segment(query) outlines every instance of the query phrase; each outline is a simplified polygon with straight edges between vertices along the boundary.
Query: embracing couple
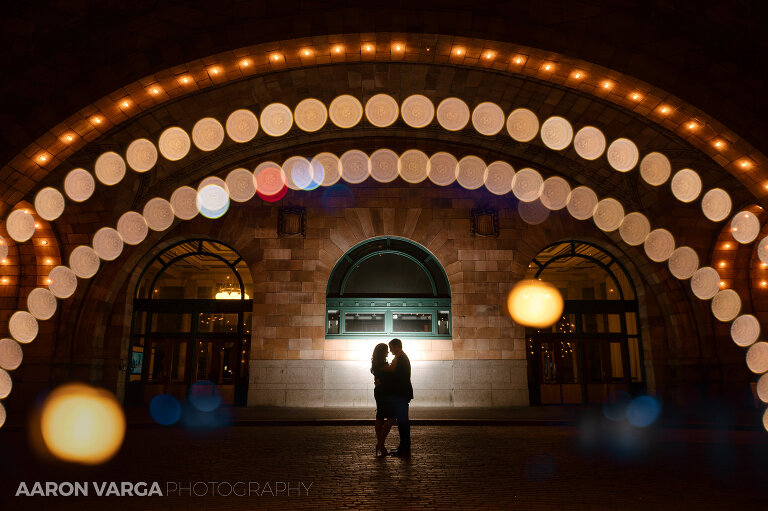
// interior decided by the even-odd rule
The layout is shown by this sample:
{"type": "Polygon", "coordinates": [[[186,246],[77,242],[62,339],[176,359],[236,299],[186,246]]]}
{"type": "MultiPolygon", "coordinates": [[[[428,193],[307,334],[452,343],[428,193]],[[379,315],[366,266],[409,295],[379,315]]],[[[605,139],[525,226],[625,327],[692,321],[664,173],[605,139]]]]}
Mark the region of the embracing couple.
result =
{"type": "Polygon", "coordinates": [[[389,347],[383,343],[376,345],[373,352],[371,370],[375,382],[374,395],[377,409],[376,414],[375,429],[377,438],[376,455],[406,457],[410,456],[411,449],[410,426],[408,415],[409,402],[413,399],[413,389],[411,383],[411,365],[409,359],[403,350],[401,339],[392,339],[389,343],[389,347]],[[400,440],[398,448],[388,451],[385,447],[385,441],[394,421],[397,423],[400,440]],[[394,357],[391,363],[386,362],[390,349],[394,357]]]}

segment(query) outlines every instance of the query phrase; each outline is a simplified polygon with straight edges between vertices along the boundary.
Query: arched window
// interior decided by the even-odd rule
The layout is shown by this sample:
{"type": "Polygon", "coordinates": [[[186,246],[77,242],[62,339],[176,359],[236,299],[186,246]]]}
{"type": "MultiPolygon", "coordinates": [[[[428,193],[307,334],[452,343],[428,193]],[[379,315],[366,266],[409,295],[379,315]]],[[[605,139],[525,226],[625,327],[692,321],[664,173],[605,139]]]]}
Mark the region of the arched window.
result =
{"type": "Polygon", "coordinates": [[[550,282],[559,289],[565,301],[563,318],[550,328],[542,330],[526,329],[529,366],[529,386],[532,402],[545,404],[602,402],[614,391],[640,392],[644,387],[644,374],[638,322],[638,305],[634,286],[623,266],[612,255],[595,245],[580,241],[566,241],[550,245],[538,254],[529,265],[526,277],[550,282]]]}
{"type": "Polygon", "coordinates": [[[441,265],[429,252],[409,240],[393,237],[382,237],[366,241],[352,248],[341,258],[332,271],[327,288],[327,308],[326,337],[398,337],[403,338],[431,337],[451,338],[450,290],[447,278],[441,265]]]}
{"type": "Polygon", "coordinates": [[[249,269],[238,253],[220,242],[196,239],[173,245],[154,258],[143,271],[136,289],[131,335],[131,360],[128,380],[127,401],[134,403],[146,402],[158,393],[171,393],[181,398],[185,396],[189,385],[200,380],[210,380],[217,384],[226,404],[246,404],[248,351],[252,310],[252,282],[249,269]]]}

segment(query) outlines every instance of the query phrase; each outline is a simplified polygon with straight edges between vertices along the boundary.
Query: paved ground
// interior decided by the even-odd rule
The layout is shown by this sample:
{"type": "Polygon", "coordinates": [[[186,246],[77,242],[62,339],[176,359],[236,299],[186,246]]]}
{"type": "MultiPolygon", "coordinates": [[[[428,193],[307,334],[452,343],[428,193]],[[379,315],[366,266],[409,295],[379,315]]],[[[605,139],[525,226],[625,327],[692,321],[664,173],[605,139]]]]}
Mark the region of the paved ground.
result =
{"type": "MultiPolygon", "coordinates": [[[[246,424],[207,428],[134,426],[129,429],[124,446],[116,458],[100,468],[73,468],[43,463],[30,452],[24,431],[15,428],[0,432],[0,510],[23,509],[138,509],[383,509],[387,508],[564,510],[763,509],[768,507],[768,436],[764,431],[701,429],[639,429],[628,425],[581,417],[578,426],[476,425],[414,426],[414,453],[411,460],[374,458],[372,428],[364,426],[281,426],[246,424]],[[13,497],[20,482],[49,481],[132,481],[159,481],[164,497],[95,497],[91,485],[89,498],[61,497],[13,497]],[[251,496],[221,496],[217,493],[244,492],[250,482],[251,496]],[[194,490],[172,492],[174,484],[192,486],[194,490]],[[291,484],[290,496],[281,483],[291,484]]],[[[389,444],[398,442],[395,430],[389,444]]]]}

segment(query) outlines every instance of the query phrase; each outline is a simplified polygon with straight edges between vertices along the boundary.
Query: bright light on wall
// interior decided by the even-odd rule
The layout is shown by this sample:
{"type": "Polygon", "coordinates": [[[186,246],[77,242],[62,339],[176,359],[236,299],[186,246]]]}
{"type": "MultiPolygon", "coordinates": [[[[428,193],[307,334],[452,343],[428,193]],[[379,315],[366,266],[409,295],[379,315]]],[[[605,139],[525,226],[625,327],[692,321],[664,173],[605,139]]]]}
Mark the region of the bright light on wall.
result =
{"type": "Polygon", "coordinates": [[[508,309],[513,320],[519,324],[536,328],[544,328],[552,325],[561,317],[564,305],[563,299],[557,288],[551,284],[537,280],[522,280],[516,284],[510,293],[507,301],[508,309]]]}

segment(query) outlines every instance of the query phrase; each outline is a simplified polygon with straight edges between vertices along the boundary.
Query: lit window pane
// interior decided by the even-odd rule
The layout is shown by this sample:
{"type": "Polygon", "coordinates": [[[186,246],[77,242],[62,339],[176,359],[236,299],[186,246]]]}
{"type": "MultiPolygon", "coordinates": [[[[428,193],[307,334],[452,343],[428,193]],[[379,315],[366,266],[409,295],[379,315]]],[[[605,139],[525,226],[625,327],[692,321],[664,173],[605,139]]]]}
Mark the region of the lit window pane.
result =
{"type": "Polygon", "coordinates": [[[446,335],[450,333],[449,322],[449,311],[438,311],[438,335],[446,335]]]}
{"type": "Polygon", "coordinates": [[[398,313],[393,315],[393,332],[400,333],[428,333],[432,332],[432,313],[398,313]]]}
{"type": "Polygon", "coordinates": [[[340,324],[340,314],[338,310],[328,310],[328,317],[327,334],[340,334],[339,328],[340,324]]]}
{"type": "Polygon", "coordinates": [[[383,313],[345,313],[345,332],[350,333],[385,333],[385,322],[383,313]]]}

